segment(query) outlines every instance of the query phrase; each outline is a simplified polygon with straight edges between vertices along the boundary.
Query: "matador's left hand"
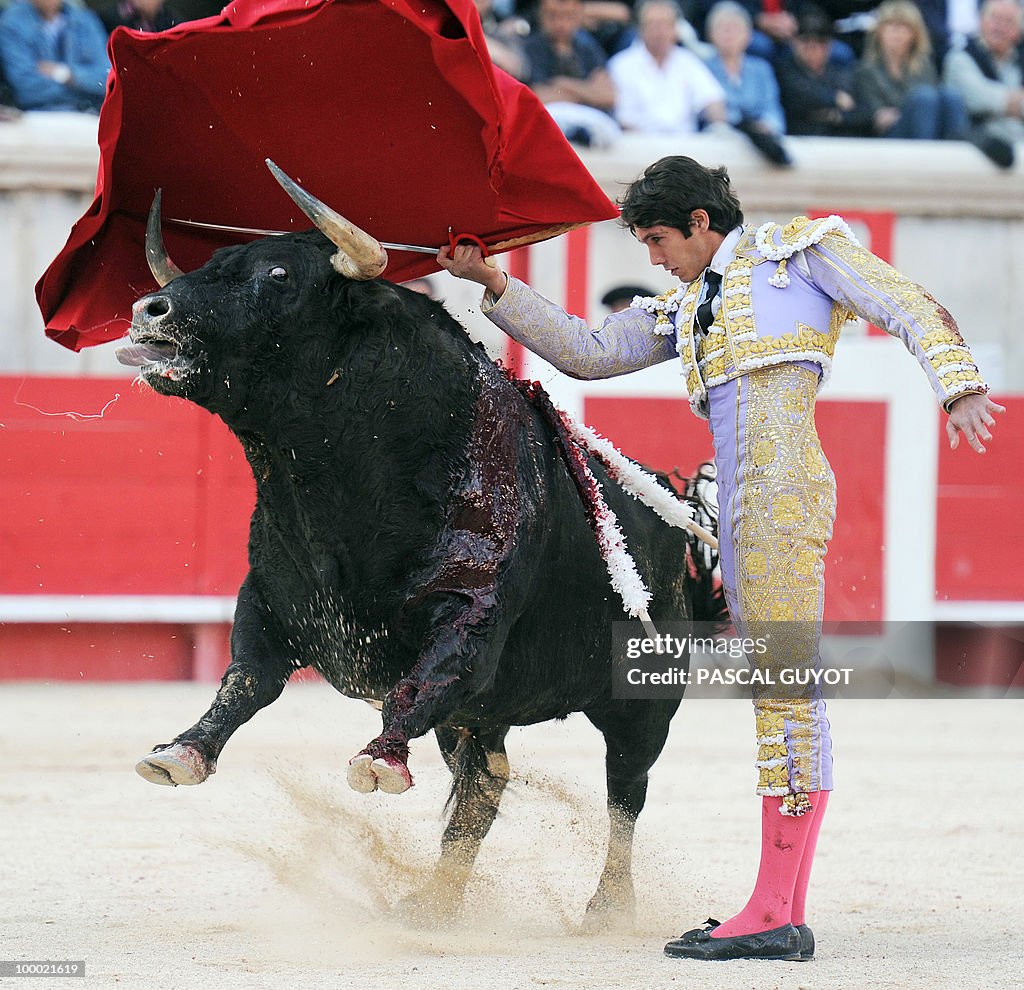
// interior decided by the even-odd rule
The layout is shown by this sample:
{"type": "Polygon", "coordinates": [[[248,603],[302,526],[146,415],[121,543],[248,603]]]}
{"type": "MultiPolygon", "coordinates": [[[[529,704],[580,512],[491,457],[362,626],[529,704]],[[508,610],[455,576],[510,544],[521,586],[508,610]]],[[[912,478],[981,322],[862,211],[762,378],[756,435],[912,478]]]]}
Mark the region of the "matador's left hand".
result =
{"type": "Polygon", "coordinates": [[[982,442],[992,440],[992,435],[988,428],[996,424],[992,414],[1006,412],[1005,408],[989,399],[987,395],[976,393],[970,393],[958,399],[950,406],[949,417],[946,424],[946,430],[951,449],[955,449],[959,446],[960,432],[964,434],[970,447],[980,454],[985,453],[986,449],[982,442]]]}

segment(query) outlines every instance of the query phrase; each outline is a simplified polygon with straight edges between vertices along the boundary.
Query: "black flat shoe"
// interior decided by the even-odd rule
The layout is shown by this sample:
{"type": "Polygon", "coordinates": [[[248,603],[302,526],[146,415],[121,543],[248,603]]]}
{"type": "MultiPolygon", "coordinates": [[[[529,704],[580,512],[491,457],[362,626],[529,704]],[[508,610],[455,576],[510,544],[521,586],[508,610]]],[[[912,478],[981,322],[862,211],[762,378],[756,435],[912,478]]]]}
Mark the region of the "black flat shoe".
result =
{"type": "Polygon", "coordinates": [[[815,941],[813,933],[809,927],[805,924],[795,926],[800,938],[800,961],[808,961],[814,959],[815,947],[815,941]]]}
{"type": "Polygon", "coordinates": [[[791,923],[765,932],[722,938],[712,938],[711,933],[718,925],[710,925],[710,919],[705,929],[695,929],[666,944],[664,951],[666,955],[676,958],[686,958],[706,960],[752,959],[767,959],[789,961],[799,961],[801,957],[801,935],[791,923]]]}

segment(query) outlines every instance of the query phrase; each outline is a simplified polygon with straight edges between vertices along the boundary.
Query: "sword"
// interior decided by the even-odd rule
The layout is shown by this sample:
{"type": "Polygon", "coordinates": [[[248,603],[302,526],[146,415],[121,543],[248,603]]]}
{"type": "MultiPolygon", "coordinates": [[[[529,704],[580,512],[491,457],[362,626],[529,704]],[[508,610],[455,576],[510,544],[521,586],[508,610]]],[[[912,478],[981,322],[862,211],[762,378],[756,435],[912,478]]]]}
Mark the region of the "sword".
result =
{"type": "MultiPolygon", "coordinates": [[[[233,233],[261,236],[283,236],[290,232],[285,231],[218,224],[201,222],[179,218],[168,218],[168,222],[184,226],[233,233]]],[[[382,241],[381,246],[387,250],[410,252],[436,255],[440,248],[382,241]]],[[[472,234],[455,234],[449,226],[449,244],[452,248],[459,243],[471,242],[481,248],[484,257],[488,257],[488,249],[481,239],[472,234]]]]}

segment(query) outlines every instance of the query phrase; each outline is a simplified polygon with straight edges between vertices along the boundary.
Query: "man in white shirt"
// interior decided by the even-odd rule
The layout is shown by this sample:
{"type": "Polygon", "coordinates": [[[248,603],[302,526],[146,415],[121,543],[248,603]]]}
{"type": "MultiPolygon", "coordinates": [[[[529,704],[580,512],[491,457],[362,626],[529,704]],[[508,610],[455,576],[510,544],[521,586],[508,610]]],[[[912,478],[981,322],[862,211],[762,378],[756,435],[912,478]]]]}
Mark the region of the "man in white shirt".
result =
{"type": "Polygon", "coordinates": [[[725,95],[720,85],[700,58],[678,45],[677,24],[682,14],[674,0],[647,0],[638,9],[639,38],[627,49],[612,57],[607,66],[616,90],[615,115],[623,129],[655,134],[683,135],[697,132],[700,121],[711,123],[724,122],[726,118],[725,95]]]}
{"type": "Polygon", "coordinates": [[[1024,11],[1016,0],[984,0],[980,8],[979,30],[977,36],[970,37],[962,49],[951,51],[944,60],[944,82],[962,96],[971,117],[984,135],[993,136],[1011,143],[1024,141],[1024,62],[1019,48],[1024,34],[1024,11]]]}

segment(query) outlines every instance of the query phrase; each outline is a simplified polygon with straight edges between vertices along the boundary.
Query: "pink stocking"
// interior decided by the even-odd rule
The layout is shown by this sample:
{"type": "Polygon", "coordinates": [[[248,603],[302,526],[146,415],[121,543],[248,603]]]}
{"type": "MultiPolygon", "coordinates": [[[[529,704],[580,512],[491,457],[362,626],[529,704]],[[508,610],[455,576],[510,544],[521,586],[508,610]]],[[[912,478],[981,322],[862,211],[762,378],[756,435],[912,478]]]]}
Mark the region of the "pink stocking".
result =
{"type": "Polygon", "coordinates": [[[762,797],[761,831],[762,835],[760,866],[755,887],[746,905],[741,912],[712,931],[712,939],[762,932],[794,922],[795,893],[799,879],[804,878],[800,906],[802,912],[813,849],[812,837],[817,838],[816,822],[821,823],[818,808],[827,792],[815,792],[808,795],[813,809],[800,816],[780,815],[781,797],[762,797]]]}
{"type": "Polygon", "coordinates": [[[807,837],[804,851],[794,889],[792,904],[792,924],[799,925],[806,923],[805,903],[818,837],[827,806],[830,792],[823,791],[818,793],[817,799],[814,803],[813,820],[807,837]]]}

